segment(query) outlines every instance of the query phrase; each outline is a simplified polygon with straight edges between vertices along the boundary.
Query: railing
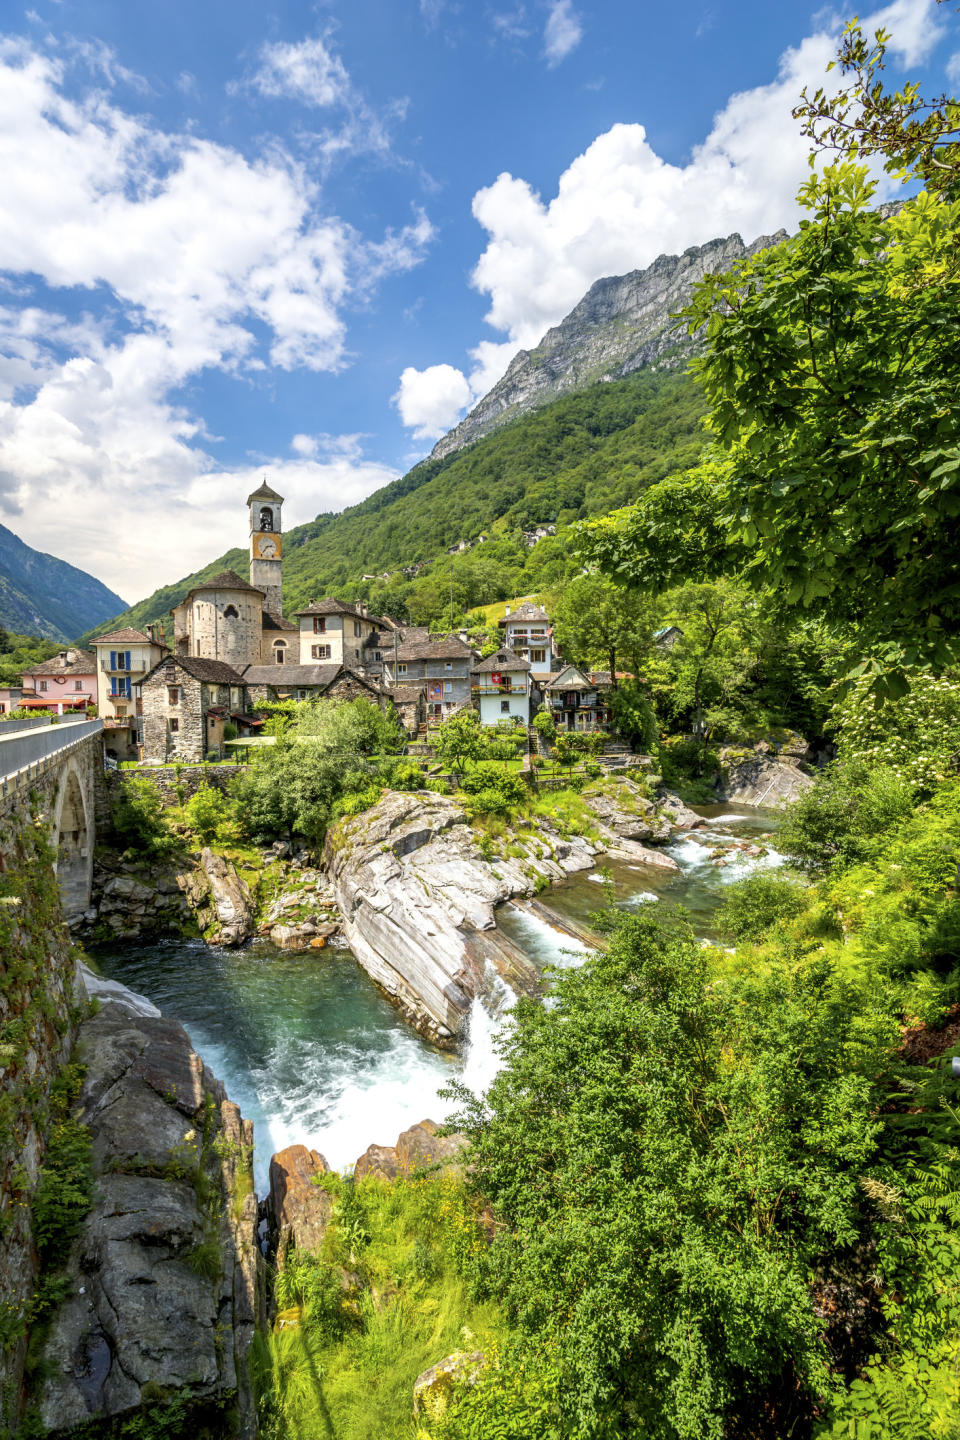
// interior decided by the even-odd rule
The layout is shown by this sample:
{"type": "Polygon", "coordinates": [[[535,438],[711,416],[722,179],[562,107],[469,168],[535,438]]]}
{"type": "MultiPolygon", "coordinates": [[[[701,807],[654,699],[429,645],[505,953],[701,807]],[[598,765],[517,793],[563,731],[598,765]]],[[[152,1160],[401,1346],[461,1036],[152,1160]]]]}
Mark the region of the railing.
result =
{"type": "Polygon", "coordinates": [[[471,695],[495,695],[514,694],[521,695],[526,693],[526,689],[522,684],[515,686],[508,683],[503,683],[496,685],[487,683],[478,685],[471,685],[471,695]]]}
{"type": "Polygon", "coordinates": [[[0,736],[9,736],[22,731],[29,731],[51,726],[51,717],[48,713],[36,717],[11,720],[0,717],[0,736]]]}
{"type": "Polygon", "coordinates": [[[6,778],[73,745],[79,741],[102,731],[104,723],[101,719],[77,721],[62,719],[58,724],[5,736],[0,729],[0,778],[6,778]]]}

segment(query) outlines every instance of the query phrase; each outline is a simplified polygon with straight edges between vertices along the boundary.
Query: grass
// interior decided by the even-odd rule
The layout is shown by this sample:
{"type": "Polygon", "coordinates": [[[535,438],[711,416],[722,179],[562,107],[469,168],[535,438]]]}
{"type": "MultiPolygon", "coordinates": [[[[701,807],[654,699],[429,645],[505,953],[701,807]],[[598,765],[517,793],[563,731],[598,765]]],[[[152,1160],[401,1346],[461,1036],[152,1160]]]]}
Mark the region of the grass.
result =
{"type": "Polygon", "coordinates": [[[319,1255],[295,1264],[292,1278],[282,1271],[278,1283],[278,1316],[272,1333],[257,1336],[254,1358],[264,1440],[413,1440],[412,1391],[418,1375],[457,1349],[488,1349],[500,1343],[506,1329],[497,1307],[473,1300],[465,1273],[484,1240],[463,1184],[452,1178],[427,1177],[390,1183],[368,1178],[357,1183],[327,1175],[323,1183],[334,1195],[333,1219],[319,1255]]]}

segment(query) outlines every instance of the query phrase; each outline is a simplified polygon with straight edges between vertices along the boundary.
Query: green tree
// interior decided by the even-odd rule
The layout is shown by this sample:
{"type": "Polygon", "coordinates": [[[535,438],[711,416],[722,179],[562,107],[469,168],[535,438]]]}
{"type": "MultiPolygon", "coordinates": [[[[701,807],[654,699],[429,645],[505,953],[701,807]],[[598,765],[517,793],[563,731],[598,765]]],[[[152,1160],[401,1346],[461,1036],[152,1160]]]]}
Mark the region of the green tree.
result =
{"type": "Polygon", "coordinates": [[[590,668],[602,666],[610,671],[612,686],[617,687],[617,670],[627,664],[635,674],[649,645],[653,622],[648,598],[637,590],[618,588],[599,575],[586,575],[574,579],[567,585],[554,609],[554,626],[556,638],[563,651],[581,665],[590,668]]]}
{"type": "Polygon", "coordinates": [[[663,618],[683,631],[671,648],[660,650],[655,661],[647,667],[661,704],[690,727],[695,738],[705,743],[717,733],[736,728],[738,717],[737,703],[749,686],[761,651],[763,624],[756,596],[745,585],[722,579],[710,582],[688,584],[663,596],[663,618]]]}
{"type": "Polygon", "coordinates": [[[470,1103],[456,1121],[468,1130],[470,1182],[491,1206],[498,1227],[482,1261],[485,1281],[535,1348],[556,1354],[567,1432],[583,1437],[656,1435],[664,1440],[713,1440],[748,1429],[758,1414],[767,1413],[774,1433],[785,1434],[831,1386],[823,1335],[809,1288],[824,1255],[855,1243],[862,1229],[860,1175],[875,1151],[877,1131],[875,1078],[897,1028],[868,1008],[816,958],[734,986],[710,984],[703,948],[687,933],[671,933],[643,914],[624,921],[603,952],[580,968],[557,971],[552,1007],[521,999],[499,1043],[506,1063],[483,1102],[470,1103]]]}
{"type": "Polygon", "coordinates": [[[435,753],[442,765],[463,774],[469,761],[482,759],[486,750],[486,741],[477,713],[472,710],[463,710],[446,720],[432,738],[432,742],[435,753]]]}
{"type": "Polygon", "coordinates": [[[216,837],[217,831],[229,815],[229,805],[221,792],[210,785],[202,785],[188,801],[184,807],[184,816],[188,825],[203,846],[209,845],[216,837]]]}

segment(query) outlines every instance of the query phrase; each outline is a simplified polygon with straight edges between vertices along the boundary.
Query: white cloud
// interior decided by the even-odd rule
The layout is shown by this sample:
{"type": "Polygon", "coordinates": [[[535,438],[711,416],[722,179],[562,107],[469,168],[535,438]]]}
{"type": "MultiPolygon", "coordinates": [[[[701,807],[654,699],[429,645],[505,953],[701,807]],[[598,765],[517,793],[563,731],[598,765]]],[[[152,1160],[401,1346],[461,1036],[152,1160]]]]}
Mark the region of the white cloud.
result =
{"type": "Polygon", "coordinates": [[[460,370],[448,364],[438,364],[421,371],[409,366],[401,374],[399,389],[392,398],[398,409],[404,426],[413,428],[414,438],[421,439],[437,438],[452,426],[471,397],[470,385],[460,370]]]}
{"type": "MultiPolygon", "coordinates": [[[[0,508],[27,542],[81,564],[132,599],[211,556],[211,546],[237,537],[215,534],[193,504],[247,482],[247,468],[218,468],[202,419],[172,397],[208,367],[245,377],[272,367],[334,370],[346,363],[343,306],[366,295],[383,275],[417,264],[431,231],[425,216],[373,243],[321,208],[318,189],[301,168],[280,153],[257,159],[191,136],[163,132],[121,110],[101,91],[67,99],[62,61],[19,42],[0,41],[0,172],[4,177],[4,204],[0,211],[0,271],[17,280],[0,291],[0,337],[8,360],[0,370],[0,508]],[[93,316],[67,322],[47,292],[89,293],[93,316]],[[49,291],[34,291],[37,276],[49,291]]],[[[355,445],[323,459],[270,461],[279,488],[288,485],[299,518],[358,499],[394,473],[363,460],[355,445]]]]}
{"type": "Polygon", "coordinates": [[[956,51],[949,59],[946,68],[946,73],[949,80],[954,83],[960,83],[960,51],[956,51]]]}
{"type": "Polygon", "coordinates": [[[573,8],[572,0],[551,0],[549,12],[544,31],[544,54],[551,69],[561,63],[577,46],[582,38],[583,32],[580,20],[573,8]]]}
{"type": "Polygon", "coordinates": [[[260,51],[260,65],[250,84],[261,94],[269,98],[294,98],[310,106],[327,107],[342,103],[349,98],[352,90],[350,79],[341,59],[332,53],[324,38],[314,37],[298,43],[265,44],[260,51]]]}

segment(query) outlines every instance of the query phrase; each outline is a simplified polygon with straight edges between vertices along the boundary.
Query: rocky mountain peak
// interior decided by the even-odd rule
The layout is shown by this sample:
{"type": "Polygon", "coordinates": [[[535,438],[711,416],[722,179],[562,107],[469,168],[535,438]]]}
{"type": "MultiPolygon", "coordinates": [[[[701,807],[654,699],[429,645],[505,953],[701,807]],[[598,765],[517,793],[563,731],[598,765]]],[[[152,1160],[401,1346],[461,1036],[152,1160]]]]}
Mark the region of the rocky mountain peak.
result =
{"type": "Polygon", "coordinates": [[[528,412],[600,381],[619,379],[642,367],[662,368],[684,366],[697,345],[670,316],[687,303],[695,283],[708,274],[726,270],[735,261],[787,238],[783,230],[747,245],[737,233],[686,249],[682,255],[660,255],[645,269],[597,280],[561,323],[547,331],[536,349],[518,352],[500,381],[480,400],[471,412],[434,447],[431,458],[442,458],[528,412]]]}

